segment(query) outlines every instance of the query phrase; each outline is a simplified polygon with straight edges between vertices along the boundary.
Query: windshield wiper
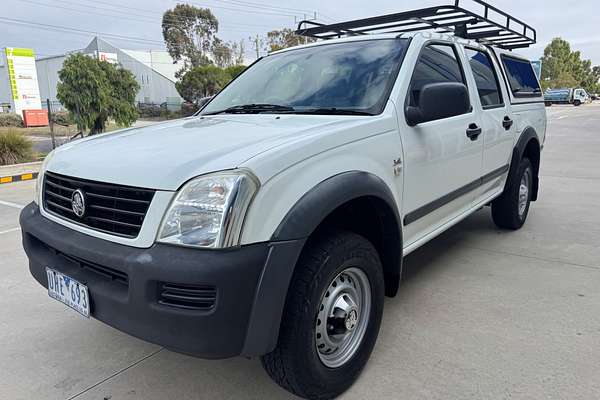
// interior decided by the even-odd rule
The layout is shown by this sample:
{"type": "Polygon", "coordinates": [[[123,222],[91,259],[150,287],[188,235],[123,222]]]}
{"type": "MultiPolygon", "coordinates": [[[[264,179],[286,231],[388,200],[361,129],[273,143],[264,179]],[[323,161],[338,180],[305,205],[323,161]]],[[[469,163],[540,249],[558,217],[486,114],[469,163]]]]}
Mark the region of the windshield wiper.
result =
{"type": "Polygon", "coordinates": [[[294,113],[299,114],[303,114],[326,115],[354,115],[371,116],[375,114],[364,111],[357,110],[351,109],[343,109],[332,107],[329,108],[320,108],[300,110],[296,110],[294,113]]]}
{"type": "Polygon", "coordinates": [[[235,106],[222,110],[205,114],[206,115],[213,115],[226,113],[233,114],[247,114],[267,112],[293,112],[296,110],[292,107],[274,104],[246,104],[244,105],[239,105],[235,106]]]}

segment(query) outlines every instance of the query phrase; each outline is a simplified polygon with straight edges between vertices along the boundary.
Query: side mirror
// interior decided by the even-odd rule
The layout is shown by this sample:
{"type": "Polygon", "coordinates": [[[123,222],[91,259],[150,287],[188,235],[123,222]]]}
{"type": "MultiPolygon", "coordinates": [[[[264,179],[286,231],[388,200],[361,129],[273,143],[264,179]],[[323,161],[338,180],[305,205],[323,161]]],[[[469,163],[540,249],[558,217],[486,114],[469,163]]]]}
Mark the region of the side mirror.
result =
{"type": "Polygon", "coordinates": [[[418,107],[407,106],[405,112],[406,120],[409,126],[415,126],[421,123],[442,119],[464,114],[470,111],[471,107],[467,88],[463,83],[445,82],[443,83],[435,83],[424,85],[420,93],[418,107]]]}

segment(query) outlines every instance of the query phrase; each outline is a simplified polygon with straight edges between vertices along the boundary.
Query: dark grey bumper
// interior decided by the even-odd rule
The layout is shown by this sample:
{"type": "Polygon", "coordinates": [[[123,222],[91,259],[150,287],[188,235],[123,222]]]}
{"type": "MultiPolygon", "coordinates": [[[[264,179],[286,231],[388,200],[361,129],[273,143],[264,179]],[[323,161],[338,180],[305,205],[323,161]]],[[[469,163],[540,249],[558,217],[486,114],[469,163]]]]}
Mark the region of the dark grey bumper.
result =
{"type": "Polygon", "coordinates": [[[207,358],[224,358],[238,355],[253,356],[268,353],[276,345],[281,315],[291,275],[304,240],[255,244],[227,250],[201,250],[157,244],[147,249],[133,248],[85,235],[44,218],[35,204],[31,204],[22,211],[20,219],[23,237],[23,245],[29,258],[29,269],[39,283],[47,287],[45,268],[50,267],[66,274],[87,285],[90,293],[91,316],[129,334],[176,351],[207,358]],[[216,299],[212,307],[200,310],[160,304],[162,283],[216,288],[216,299]]]}

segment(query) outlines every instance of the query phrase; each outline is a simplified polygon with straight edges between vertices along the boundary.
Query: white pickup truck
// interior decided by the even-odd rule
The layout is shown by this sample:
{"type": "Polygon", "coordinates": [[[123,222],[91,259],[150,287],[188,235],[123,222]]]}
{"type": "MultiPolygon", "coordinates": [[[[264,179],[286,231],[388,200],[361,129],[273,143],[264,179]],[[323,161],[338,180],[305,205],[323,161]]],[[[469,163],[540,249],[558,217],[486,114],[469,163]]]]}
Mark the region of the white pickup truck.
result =
{"type": "Polygon", "coordinates": [[[304,27],[297,33],[329,39],[263,56],[219,93],[196,116],[148,127],[100,135],[62,146],[47,156],[39,176],[35,201],[21,212],[23,242],[32,275],[53,297],[86,316],[93,317],[127,333],[172,350],[207,358],[260,356],[268,373],[279,385],[300,396],[313,399],[331,399],[346,390],[360,374],[376,342],[383,313],[384,296],[396,296],[401,279],[403,257],[484,206],[491,205],[491,215],[498,228],[517,229],[525,223],[530,205],[538,196],[540,158],[546,127],[544,100],[530,62],[506,50],[520,47],[533,41],[519,31],[494,39],[479,28],[470,13],[459,7],[439,7],[327,26],[304,27]],[[392,19],[398,28],[420,20],[431,21],[430,30],[417,29],[368,35],[360,27],[379,24],[389,29],[392,19]],[[467,24],[455,24],[455,34],[433,32],[447,26],[449,12],[465,12],[467,24]]]}

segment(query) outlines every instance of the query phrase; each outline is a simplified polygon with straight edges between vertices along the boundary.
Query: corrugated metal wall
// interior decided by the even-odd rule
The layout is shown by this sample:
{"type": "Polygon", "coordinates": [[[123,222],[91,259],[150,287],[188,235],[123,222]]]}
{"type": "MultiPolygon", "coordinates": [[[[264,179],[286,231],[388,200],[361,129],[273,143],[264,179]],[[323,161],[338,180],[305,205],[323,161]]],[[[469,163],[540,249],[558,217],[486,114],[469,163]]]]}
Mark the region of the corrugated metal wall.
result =
{"type": "MultiPolygon", "coordinates": [[[[174,98],[181,99],[175,87],[174,81],[154,70],[144,63],[145,58],[140,57],[141,61],[133,57],[129,53],[138,57],[142,53],[150,54],[149,52],[135,51],[130,51],[126,52],[99,38],[94,38],[90,44],[84,49],[79,52],[86,54],[97,56],[98,52],[115,53],[120,64],[134,74],[140,86],[140,90],[136,97],[136,102],[160,104],[166,102],[168,98],[174,98]]],[[[49,98],[52,102],[57,101],[56,94],[56,87],[59,81],[58,75],[66,56],[57,56],[59,57],[46,58],[37,60],[36,63],[41,96],[43,101],[49,98]]],[[[158,62],[165,62],[164,54],[159,54],[152,52],[157,56],[158,62]]]]}

